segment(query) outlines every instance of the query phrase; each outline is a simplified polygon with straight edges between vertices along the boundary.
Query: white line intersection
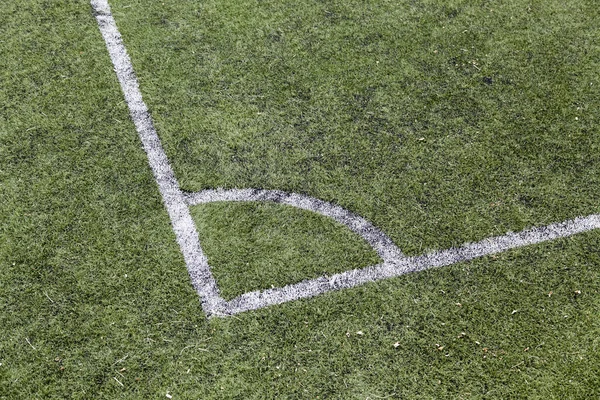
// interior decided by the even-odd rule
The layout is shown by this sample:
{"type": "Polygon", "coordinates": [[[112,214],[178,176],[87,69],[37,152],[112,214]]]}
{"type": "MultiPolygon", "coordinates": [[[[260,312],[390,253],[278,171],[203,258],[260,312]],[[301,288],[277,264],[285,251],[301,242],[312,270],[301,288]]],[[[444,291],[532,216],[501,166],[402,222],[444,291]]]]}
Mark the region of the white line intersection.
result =
{"type": "Polygon", "coordinates": [[[413,257],[406,257],[388,236],[365,219],[336,205],[304,195],[273,190],[246,189],[208,190],[195,193],[184,193],[180,188],[142,97],[134,70],[113,17],[107,0],[91,0],[91,4],[102,35],[104,39],[133,121],[144,148],[168,213],[194,287],[200,297],[203,309],[207,316],[225,316],[304,298],[311,297],[331,291],[354,287],[366,283],[470,260],[520,247],[565,237],[600,228],[600,215],[595,214],[545,226],[485,239],[479,242],[413,257]],[[264,201],[278,203],[312,211],[331,218],[344,225],[367,241],[384,261],[380,264],[308,280],[278,288],[249,292],[229,301],[221,297],[206,257],[202,250],[195,224],[189,212],[189,206],[218,201],[264,201]]]}

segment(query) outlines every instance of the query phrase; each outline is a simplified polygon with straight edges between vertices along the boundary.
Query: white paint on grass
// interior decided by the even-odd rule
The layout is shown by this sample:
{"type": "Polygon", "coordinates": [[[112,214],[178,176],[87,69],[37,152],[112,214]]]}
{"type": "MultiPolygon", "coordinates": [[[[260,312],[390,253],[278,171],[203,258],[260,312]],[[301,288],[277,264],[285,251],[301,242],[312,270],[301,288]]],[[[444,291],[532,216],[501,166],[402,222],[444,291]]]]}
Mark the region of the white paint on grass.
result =
{"type": "Polygon", "coordinates": [[[142,97],[134,70],[111,12],[107,0],[90,0],[100,30],[105,42],[132,118],[144,148],[168,213],[178,242],[184,257],[193,285],[201,298],[203,307],[207,312],[220,306],[222,300],[218,294],[218,288],[210,270],[206,256],[202,252],[197,232],[188,207],[185,203],[177,181],[152,122],[150,115],[142,97]]]}
{"type": "Polygon", "coordinates": [[[274,190],[245,189],[211,190],[188,194],[182,192],[161,144],[142,96],[131,62],[111,13],[107,0],[91,0],[92,7],[130,111],[131,116],[143,145],[168,213],[194,287],[201,299],[203,309],[208,316],[225,316],[304,298],[308,298],[331,291],[349,288],[375,281],[399,276],[405,274],[448,265],[520,247],[565,237],[600,228],[600,216],[596,214],[546,226],[486,239],[482,241],[414,257],[405,257],[389,237],[363,218],[333,204],[307,196],[274,190]],[[377,251],[383,262],[372,266],[309,280],[279,288],[246,293],[228,302],[221,298],[206,257],[202,251],[196,228],[189,211],[189,206],[217,201],[265,201],[288,205],[319,213],[340,222],[361,236],[377,251]]]}

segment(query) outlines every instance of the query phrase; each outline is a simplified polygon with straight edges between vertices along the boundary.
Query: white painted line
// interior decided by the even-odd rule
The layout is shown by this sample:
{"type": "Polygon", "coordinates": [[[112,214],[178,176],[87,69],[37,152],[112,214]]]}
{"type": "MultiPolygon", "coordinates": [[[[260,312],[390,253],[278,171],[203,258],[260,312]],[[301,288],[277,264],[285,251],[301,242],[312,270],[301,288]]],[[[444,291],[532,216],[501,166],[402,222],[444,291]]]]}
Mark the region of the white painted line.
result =
{"type": "Polygon", "coordinates": [[[211,190],[188,194],[183,194],[160,142],[147,108],[143,100],[133,68],[110,10],[108,0],[91,0],[92,7],[130,111],[131,116],[141,140],[167,210],[193,284],[201,299],[203,309],[208,316],[225,316],[304,298],[308,298],[334,290],[348,288],[409,273],[448,265],[520,247],[565,237],[600,228],[600,215],[596,214],[546,226],[486,239],[479,242],[411,258],[406,258],[389,237],[363,218],[335,205],[308,196],[274,190],[245,189],[211,190]],[[202,251],[195,225],[190,215],[188,206],[216,201],[268,201],[310,210],[334,219],[360,235],[376,250],[384,263],[329,276],[309,280],[279,288],[246,293],[228,302],[221,298],[206,257],[202,251]]]}
{"type": "Polygon", "coordinates": [[[385,263],[395,263],[405,258],[401,251],[388,236],[365,219],[341,207],[309,196],[276,190],[244,189],[234,189],[228,190],[219,189],[215,190],[207,190],[185,195],[187,204],[192,205],[221,201],[241,201],[246,202],[250,201],[273,202],[311,211],[331,218],[347,227],[369,243],[385,263]]]}
{"type": "Polygon", "coordinates": [[[142,97],[134,70],[111,12],[107,0],[90,0],[100,30],[111,58],[116,73],[129,108],[130,114],[141,140],[170,218],[178,242],[184,257],[192,283],[201,298],[203,308],[208,314],[213,309],[220,307],[223,301],[218,294],[218,289],[209,267],[206,256],[202,252],[196,228],[171,167],[152,122],[150,115],[142,97]]]}
{"type": "Polygon", "coordinates": [[[331,291],[355,287],[366,283],[400,276],[405,274],[453,264],[525,246],[565,237],[600,228],[600,215],[591,215],[587,217],[581,217],[564,222],[490,238],[476,243],[466,244],[459,248],[452,248],[416,257],[406,258],[397,263],[388,264],[384,263],[361,269],[357,269],[330,276],[305,281],[285,287],[247,293],[240,296],[228,302],[226,308],[222,310],[220,315],[225,316],[304,298],[311,297],[331,291]]]}

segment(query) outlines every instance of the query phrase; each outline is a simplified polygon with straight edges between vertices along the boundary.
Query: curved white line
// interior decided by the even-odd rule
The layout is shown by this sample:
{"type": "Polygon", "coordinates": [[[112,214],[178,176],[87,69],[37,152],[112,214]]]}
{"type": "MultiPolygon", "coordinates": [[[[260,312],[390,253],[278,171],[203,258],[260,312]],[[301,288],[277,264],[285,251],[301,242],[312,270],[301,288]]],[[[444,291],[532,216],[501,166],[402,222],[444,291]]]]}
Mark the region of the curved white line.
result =
{"type": "Polygon", "coordinates": [[[401,262],[405,257],[401,251],[388,236],[365,219],[337,205],[305,195],[276,190],[254,189],[218,189],[196,192],[183,195],[188,205],[195,205],[205,203],[225,201],[244,202],[270,202],[287,205],[298,208],[311,211],[335,220],[360,236],[369,243],[386,264],[393,264],[401,262]]]}

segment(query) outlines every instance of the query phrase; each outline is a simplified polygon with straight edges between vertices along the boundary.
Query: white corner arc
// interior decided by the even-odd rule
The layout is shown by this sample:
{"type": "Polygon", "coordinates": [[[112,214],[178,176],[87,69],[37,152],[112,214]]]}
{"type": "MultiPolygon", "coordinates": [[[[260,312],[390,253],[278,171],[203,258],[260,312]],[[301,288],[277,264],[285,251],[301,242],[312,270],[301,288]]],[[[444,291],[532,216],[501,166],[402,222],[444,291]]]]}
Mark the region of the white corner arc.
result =
{"type": "Polygon", "coordinates": [[[206,190],[185,195],[187,205],[195,205],[205,203],[224,201],[235,202],[269,202],[286,205],[314,212],[332,219],[343,225],[363,238],[377,253],[385,263],[396,263],[404,258],[402,252],[388,236],[365,219],[337,205],[305,195],[277,190],[253,189],[218,189],[214,190],[206,190]]]}

